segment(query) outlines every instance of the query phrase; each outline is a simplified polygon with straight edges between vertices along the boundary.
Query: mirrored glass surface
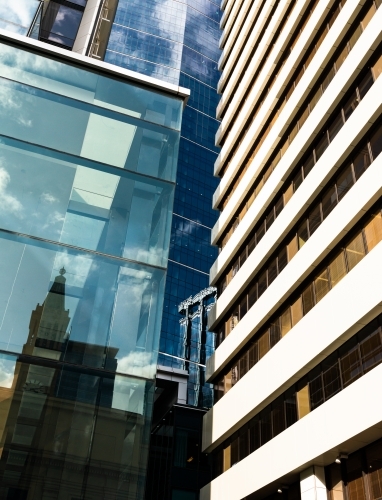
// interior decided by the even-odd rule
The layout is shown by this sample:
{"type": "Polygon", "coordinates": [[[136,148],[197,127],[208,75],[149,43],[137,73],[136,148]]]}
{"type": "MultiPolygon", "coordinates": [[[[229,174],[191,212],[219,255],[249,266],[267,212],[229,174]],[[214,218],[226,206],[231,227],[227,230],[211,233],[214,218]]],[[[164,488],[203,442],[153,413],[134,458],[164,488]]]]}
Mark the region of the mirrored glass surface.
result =
{"type": "Polygon", "coordinates": [[[0,441],[2,452],[0,458],[0,498],[45,498],[48,490],[50,496],[102,500],[109,497],[117,500],[143,498],[143,489],[147,456],[153,382],[137,378],[117,375],[112,371],[108,372],[63,364],[53,364],[45,359],[11,355],[0,353],[0,395],[2,403],[2,417],[0,421],[0,441]]]}
{"type": "Polygon", "coordinates": [[[124,170],[110,168],[91,162],[74,163],[69,156],[9,139],[0,137],[0,201],[2,208],[0,212],[0,227],[9,230],[121,257],[154,265],[166,266],[168,252],[174,185],[154,178],[137,175],[124,170]]]}
{"type": "Polygon", "coordinates": [[[46,40],[65,47],[69,49],[73,47],[76,35],[83,16],[83,11],[70,7],[70,3],[62,4],[51,0],[48,4],[45,14],[43,18],[40,33],[41,40],[46,40]]]}
{"type": "Polygon", "coordinates": [[[0,3],[0,29],[4,29],[11,32],[23,35],[27,34],[38,8],[40,3],[40,0],[25,0],[21,1],[9,0],[2,0],[0,3]]]}
{"type": "Polygon", "coordinates": [[[143,120],[174,129],[179,131],[181,122],[182,108],[182,99],[171,97],[160,92],[146,89],[135,84],[129,84],[125,79],[124,81],[52,59],[4,44],[0,42],[0,73],[2,77],[44,90],[48,91],[102,107],[143,120]]]}
{"type": "Polygon", "coordinates": [[[122,260],[104,257],[14,235],[0,232],[0,242],[2,257],[0,264],[0,349],[74,364],[88,366],[152,379],[155,374],[165,270],[129,263],[122,260]]]}
{"type": "Polygon", "coordinates": [[[0,94],[3,98],[0,102],[0,134],[93,160],[114,166],[166,179],[172,179],[175,173],[178,147],[178,132],[112,111],[4,79],[0,78],[0,94]]]}

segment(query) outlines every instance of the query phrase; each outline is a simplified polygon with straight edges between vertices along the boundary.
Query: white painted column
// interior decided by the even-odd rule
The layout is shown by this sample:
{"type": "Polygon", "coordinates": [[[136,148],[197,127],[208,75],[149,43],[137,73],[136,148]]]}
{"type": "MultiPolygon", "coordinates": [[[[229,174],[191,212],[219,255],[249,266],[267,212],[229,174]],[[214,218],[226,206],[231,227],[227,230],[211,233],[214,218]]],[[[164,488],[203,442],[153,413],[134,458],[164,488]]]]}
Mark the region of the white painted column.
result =
{"type": "Polygon", "coordinates": [[[325,478],[324,467],[314,465],[300,473],[301,500],[327,500],[327,492],[325,478]]]}
{"type": "Polygon", "coordinates": [[[95,23],[97,22],[97,16],[101,0],[88,0],[87,4],[85,8],[82,20],[80,24],[79,28],[74,45],[72,51],[80,54],[85,55],[95,23]]]}

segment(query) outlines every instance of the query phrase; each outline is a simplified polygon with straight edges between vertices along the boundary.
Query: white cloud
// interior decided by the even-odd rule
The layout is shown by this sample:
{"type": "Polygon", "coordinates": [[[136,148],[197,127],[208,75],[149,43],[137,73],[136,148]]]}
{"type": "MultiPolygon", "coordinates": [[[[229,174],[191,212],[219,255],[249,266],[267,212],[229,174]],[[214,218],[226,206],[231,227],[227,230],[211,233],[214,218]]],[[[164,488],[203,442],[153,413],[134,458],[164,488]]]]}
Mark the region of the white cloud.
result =
{"type": "Polygon", "coordinates": [[[9,212],[13,212],[16,215],[20,216],[23,209],[22,205],[17,198],[7,193],[6,191],[10,181],[10,176],[8,172],[2,167],[0,167],[0,205],[1,209],[9,212]]]}
{"type": "Polygon", "coordinates": [[[38,6],[37,0],[1,0],[0,5],[0,19],[3,21],[8,21],[12,23],[7,25],[7,29],[11,31],[24,33],[25,29],[20,31],[20,27],[28,29],[32,21],[38,6]]]}
{"type": "Polygon", "coordinates": [[[15,362],[7,360],[1,359],[0,360],[0,386],[6,388],[11,388],[13,383],[14,375],[15,362]]]}
{"type": "Polygon", "coordinates": [[[153,363],[153,357],[151,352],[137,351],[139,352],[131,352],[126,356],[118,360],[118,364],[117,371],[121,373],[138,376],[146,378],[153,378],[155,375],[156,367],[156,363],[153,363]]]}
{"type": "Polygon", "coordinates": [[[42,193],[41,198],[44,201],[50,203],[56,202],[59,200],[51,194],[49,193],[44,193],[46,192],[42,193]]]}
{"type": "Polygon", "coordinates": [[[31,127],[32,125],[32,120],[29,119],[29,120],[22,117],[18,117],[16,121],[21,125],[22,125],[26,127],[31,127]]]}

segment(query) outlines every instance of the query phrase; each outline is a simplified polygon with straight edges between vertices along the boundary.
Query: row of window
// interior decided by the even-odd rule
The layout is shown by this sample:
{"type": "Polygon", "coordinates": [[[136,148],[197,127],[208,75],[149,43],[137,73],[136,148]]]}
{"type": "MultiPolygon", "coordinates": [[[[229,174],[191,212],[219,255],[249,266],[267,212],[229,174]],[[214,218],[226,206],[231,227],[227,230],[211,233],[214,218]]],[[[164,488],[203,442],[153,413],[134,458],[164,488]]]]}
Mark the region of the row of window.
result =
{"type": "MultiPolygon", "coordinates": [[[[237,14],[233,14],[233,5],[235,5],[235,2],[233,2],[224,8],[224,12],[220,24],[220,29],[222,30],[224,29],[225,38],[225,42],[223,44],[220,48],[223,50],[236,22],[237,22],[239,16],[244,5],[244,0],[240,0],[240,2],[236,2],[236,4],[240,3],[240,4],[236,13],[237,14]],[[233,16],[233,20],[231,22],[231,26],[227,28],[228,24],[230,21],[231,16],[233,16]],[[224,16],[226,18],[222,26],[222,20],[224,16]]],[[[222,71],[229,56],[232,51],[233,46],[235,45],[238,37],[238,34],[237,34],[234,41],[231,46],[223,64],[221,71],[222,71]]],[[[257,12],[261,12],[262,9],[265,2],[265,0],[263,0],[262,5],[261,4],[257,12]]],[[[240,29],[237,31],[240,33],[240,29]]],[[[246,17],[243,21],[245,22],[246,17]]],[[[247,11],[248,14],[248,8],[247,11]]]]}
{"type": "Polygon", "coordinates": [[[336,351],[330,355],[294,385],[243,426],[225,442],[213,452],[214,477],[216,477],[240,461],[299,420],[382,362],[382,314],[361,330],[336,351]]]}
{"type": "MultiPolygon", "coordinates": [[[[328,496],[328,500],[379,500],[382,496],[382,438],[349,455],[347,459],[342,459],[340,464],[335,462],[325,467],[325,479],[328,496]]],[[[265,500],[301,500],[300,485],[300,481],[290,484],[282,492],[282,498],[277,492],[265,498],[265,500]]],[[[257,500],[258,496],[256,491],[242,500],[257,500]]]]}
{"type": "MultiPolygon", "coordinates": [[[[224,320],[217,329],[216,348],[220,345],[247,312],[260,297],[296,254],[351,187],[360,177],[370,164],[381,153],[382,141],[382,125],[372,135],[363,140],[346,161],[344,165],[337,173],[335,180],[323,193],[316,204],[312,204],[301,222],[297,224],[282,243],[268,260],[247,288],[236,301],[224,320]]],[[[219,293],[223,292],[226,285],[236,274],[256,245],[264,235],[268,223],[268,228],[280,211],[281,205],[273,207],[272,217],[268,217],[254,234],[241,252],[233,267],[223,281],[217,284],[219,293]]],[[[325,148],[328,144],[328,137],[342,126],[344,114],[348,108],[340,108],[340,113],[336,115],[329,128],[324,130],[325,148]]],[[[370,71],[363,77],[360,84],[367,84],[369,89],[373,82],[370,71]]],[[[354,90],[350,99],[347,103],[358,102],[360,85],[354,90]]],[[[319,147],[323,145],[322,137],[319,137],[319,147]]],[[[317,153],[318,145],[312,154],[317,153]]],[[[302,177],[303,168],[299,172],[302,177]]]]}
{"type": "MultiPolygon", "coordinates": [[[[245,127],[241,130],[240,134],[236,140],[236,144],[230,153],[225,164],[222,169],[221,176],[225,173],[234,155],[238,149],[246,133],[256,117],[267,95],[273,86],[280,72],[294,48],[319,1],[315,0],[308,8],[302,21],[300,27],[296,29],[289,44],[277,66],[277,70],[268,81],[267,86],[262,92],[262,94],[255,104],[252,112],[248,119],[245,127]]],[[[289,99],[295,87],[308,67],[315,54],[318,50],[324,39],[347,0],[342,0],[335,3],[327,17],[326,22],[323,23],[311,46],[307,51],[311,57],[305,57],[295,72],[284,93],[282,100],[279,101],[278,106],[279,112],[273,111],[278,116],[289,99]]],[[[231,122],[225,133],[226,137],[229,134],[233,127],[236,118],[244,105],[242,104],[235,114],[231,122]]],[[[245,94],[243,103],[247,98],[258,78],[260,71],[257,71],[253,81],[245,94]]],[[[228,202],[231,195],[227,193],[225,198],[221,201],[223,209],[228,202]]],[[[260,139],[261,145],[263,141],[268,134],[270,127],[265,131],[263,140],[260,139]]],[[[249,166],[249,161],[244,166],[243,175],[249,166]]],[[[270,54],[269,52],[264,59],[264,65],[270,54]]]]}
{"type": "MultiPolygon", "coordinates": [[[[356,23],[338,49],[334,62],[327,67],[314,91],[301,107],[298,113],[290,126],[290,130],[280,142],[281,146],[275,148],[275,152],[270,158],[262,174],[257,179],[255,184],[249,191],[243,203],[223,234],[218,243],[220,249],[224,248],[241,221],[265,184],[273,171],[295,138],[297,134],[315,107],[330,83],[348,56],[357,41],[375,13],[382,0],[377,0],[378,6],[373,0],[368,0],[364,7],[360,22],[356,23]]],[[[238,176],[227,192],[221,208],[224,208],[252,162],[281,112],[287,101],[286,97],[280,101],[271,114],[268,125],[250,151],[248,160],[241,166],[238,176]]],[[[298,78],[291,83],[292,87],[287,92],[288,100],[304,71],[304,65],[300,68],[298,78]]],[[[314,51],[309,50],[307,58],[310,63],[314,55],[314,51]]]]}
{"type": "Polygon", "coordinates": [[[225,289],[249,256],[307,176],[323,153],[333,140],[372,85],[378,76],[382,71],[382,56],[380,56],[376,63],[355,84],[339,109],[334,112],[328,123],[320,133],[314,147],[309,151],[309,155],[305,157],[305,161],[301,162],[294,170],[291,179],[284,184],[288,187],[276,200],[274,204],[266,214],[259,222],[252,231],[245,244],[240,248],[237,256],[235,256],[223,275],[219,280],[217,284],[219,295],[223,293],[225,289]]]}
{"type": "MultiPolygon", "coordinates": [[[[234,121],[246,102],[249,94],[254,86],[259,76],[261,71],[269,57],[272,51],[273,47],[277,41],[296,4],[296,0],[292,0],[284,14],[282,19],[277,29],[271,44],[268,47],[255,71],[242,99],[241,100],[229,126],[227,128],[223,133],[222,139],[229,134],[233,126],[234,121]]],[[[254,56],[259,44],[275,13],[277,6],[277,2],[276,2],[261,31],[258,35],[257,40],[253,47],[245,65],[241,73],[241,78],[238,78],[233,88],[225,106],[225,110],[221,111],[221,118],[223,118],[235,95],[241,82],[242,77],[246,72],[254,56]]],[[[264,1],[263,4],[259,9],[255,20],[252,24],[254,27],[265,3],[264,1]]],[[[308,19],[319,0],[313,0],[314,4],[308,14],[308,19]]],[[[245,41],[242,46],[245,47],[252,30],[249,31],[245,41]]],[[[293,36],[297,40],[300,35],[297,29],[293,36]]],[[[221,175],[223,175],[228,166],[226,164],[223,168],[221,175]]],[[[226,82],[223,87],[223,91],[225,86],[228,82],[228,78],[226,78],[226,82]]],[[[231,46],[231,51],[235,44],[234,42],[231,46]]],[[[291,47],[293,40],[289,44],[291,47]]],[[[285,55],[283,60],[286,60],[285,55]]],[[[232,155],[230,154],[229,160],[232,155]]],[[[289,50],[287,48],[285,52],[289,50]]]]}
{"type": "MultiPolygon", "coordinates": [[[[277,314],[267,325],[256,341],[246,345],[244,350],[221,376],[215,386],[215,403],[226,393],[284,336],[349,272],[364,258],[382,238],[382,219],[379,211],[373,217],[338,253],[315,276],[313,280],[310,278],[304,288],[284,310],[281,314],[277,314]]],[[[349,176],[353,176],[353,170],[348,169],[349,176]]],[[[316,214],[311,220],[316,224],[316,214]]],[[[306,228],[309,222],[304,220],[306,228]]],[[[335,195],[336,189],[331,192],[335,195]]],[[[322,204],[319,209],[322,210],[322,204]]]]}
{"type": "MultiPolygon", "coordinates": [[[[273,47],[276,43],[295,6],[295,2],[291,2],[289,9],[285,14],[283,19],[280,24],[273,42],[270,46],[256,69],[251,81],[246,90],[242,100],[236,110],[227,129],[222,134],[222,139],[228,136],[232,129],[235,121],[237,117],[243,108],[247,100],[250,93],[254,87],[260,74],[272,51],[273,47]]],[[[302,20],[298,28],[294,31],[290,41],[282,57],[278,63],[277,69],[269,79],[266,87],[262,92],[262,96],[266,96],[275,82],[280,71],[286,62],[302,33],[305,27],[318,3],[318,0],[313,0],[307,7],[302,20]]],[[[223,167],[221,176],[226,171],[234,153],[236,152],[242,141],[243,136],[248,127],[247,127],[240,132],[240,135],[237,139],[238,143],[233,151],[227,159],[227,163],[223,167]]],[[[252,113],[250,120],[256,116],[262,104],[264,99],[260,98],[254,105],[252,113]]],[[[334,5],[332,12],[341,9],[346,1],[344,0],[334,5]]],[[[233,99],[234,95],[231,96],[227,103],[226,110],[233,99]]],[[[332,13],[328,15],[331,21],[332,13]]],[[[334,18],[330,25],[334,23],[334,18]]],[[[324,31],[324,27],[320,29],[324,31]]],[[[317,48],[312,50],[317,50],[317,48]]]]}

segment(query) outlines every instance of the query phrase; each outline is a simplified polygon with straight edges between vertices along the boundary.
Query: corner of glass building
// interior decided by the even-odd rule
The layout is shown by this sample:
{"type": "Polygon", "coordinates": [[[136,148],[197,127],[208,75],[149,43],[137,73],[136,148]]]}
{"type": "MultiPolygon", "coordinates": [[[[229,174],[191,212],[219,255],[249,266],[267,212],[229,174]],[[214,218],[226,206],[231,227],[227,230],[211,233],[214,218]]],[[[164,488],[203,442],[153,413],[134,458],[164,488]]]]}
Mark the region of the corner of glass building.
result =
{"type": "Polygon", "coordinates": [[[134,499],[143,497],[169,244],[182,110],[185,95],[167,92],[161,82],[149,84],[138,75],[134,78],[108,71],[98,63],[81,64],[81,60],[60,49],[49,52],[40,43],[0,34],[0,203],[0,276],[0,498],[33,498],[134,499]]]}

